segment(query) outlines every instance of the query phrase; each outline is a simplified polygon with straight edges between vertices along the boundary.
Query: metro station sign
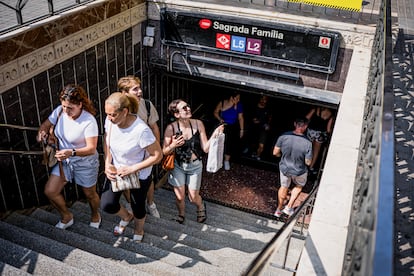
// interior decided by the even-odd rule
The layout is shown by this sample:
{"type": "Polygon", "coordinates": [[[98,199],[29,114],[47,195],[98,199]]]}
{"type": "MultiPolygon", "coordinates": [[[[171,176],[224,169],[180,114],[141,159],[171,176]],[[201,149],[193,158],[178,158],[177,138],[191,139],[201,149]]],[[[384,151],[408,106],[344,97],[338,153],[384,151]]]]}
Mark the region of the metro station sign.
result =
{"type": "Polygon", "coordinates": [[[327,73],[334,73],[340,40],[340,33],[308,28],[301,26],[270,23],[262,21],[247,20],[243,18],[206,14],[198,14],[181,11],[162,9],[161,14],[161,39],[164,44],[180,47],[219,53],[223,55],[237,56],[257,60],[327,73]]]}

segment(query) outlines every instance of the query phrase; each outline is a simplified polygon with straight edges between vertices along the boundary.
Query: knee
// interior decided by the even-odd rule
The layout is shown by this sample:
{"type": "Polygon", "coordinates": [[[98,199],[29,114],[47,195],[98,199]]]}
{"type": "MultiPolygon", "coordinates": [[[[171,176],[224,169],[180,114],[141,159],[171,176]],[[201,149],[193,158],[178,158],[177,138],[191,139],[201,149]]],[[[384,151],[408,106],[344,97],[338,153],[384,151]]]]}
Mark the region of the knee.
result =
{"type": "Polygon", "coordinates": [[[46,185],[44,189],[44,194],[49,198],[55,197],[56,195],[60,194],[60,191],[57,191],[56,189],[49,185],[46,185]]]}
{"type": "Polygon", "coordinates": [[[84,193],[87,200],[90,201],[94,200],[98,198],[99,200],[99,197],[96,191],[94,190],[92,190],[84,193]]]}
{"type": "Polygon", "coordinates": [[[201,198],[199,194],[198,193],[192,194],[189,193],[188,196],[190,202],[192,203],[196,202],[198,198],[201,198]]]}
{"type": "Polygon", "coordinates": [[[185,198],[181,196],[176,196],[176,202],[179,203],[179,204],[184,202],[185,200],[185,198]]]}
{"type": "Polygon", "coordinates": [[[134,217],[136,217],[138,219],[142,219],[146,217],[146,215],[145,204],[141,205],[143,206],[138,206],[135,208],[133,208],[133,213],[134,217]]]}
{"type": "Polygon", "coordinates": [[[115,214],[120,210],[120,206],[119,203],[113,203],[103,202],[101,201],[100,207],[102,211],[103,211],[110,214],[115,214]]]}

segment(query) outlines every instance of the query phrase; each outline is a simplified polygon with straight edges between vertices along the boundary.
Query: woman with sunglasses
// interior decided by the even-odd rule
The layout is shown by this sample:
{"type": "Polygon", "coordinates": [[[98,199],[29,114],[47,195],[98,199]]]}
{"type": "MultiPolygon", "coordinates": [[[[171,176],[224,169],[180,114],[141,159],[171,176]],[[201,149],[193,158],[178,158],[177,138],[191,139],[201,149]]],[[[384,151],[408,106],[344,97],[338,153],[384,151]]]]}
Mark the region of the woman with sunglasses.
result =
{"type": "MultiPolygon", "coordinates": [[[[164,133],[163,154],[166,155],[175,150],[174,168],[169,175],[169,184],[173,186],[176,197],[176,204],[178,211],[178,216],[176,220],[180,224],[184,223],[185,217],[185,196],[186,184],[188,187],[188,195],[190,202],[197,206],[197,220],[200,224],[207,220],[206,207],[199,193],[201,185],[202,173],[203,168],[202,159],[203,154],[208,152],[210,145],[210,141],[207,136],[203,122],[196,119],[192,119],[191,109],[187,103],[179,98],[170,102],[168,110],[170,115],[174,117],[175,121],[168,125],[164,133]]],[[[216,136],[225,129],[222,125],[214,130],[212,137],[216,136]]]]}
{"type": "Polygon", "coordinates": [[[40,126],[37,138],[38,141],[45,141],[52,126],[54,126],[54,133],[58,140],[58,149],[56,152],[56,157],[59,162],[51,168],[50,176],[45,186],[44,192],[52,204],[60,213],[61,219],[55,226],[61,229],[65,229],[73,225],[74,221],[73,215],[69,210],[66,205],[65,199],[62,194],[62,190],[68,181],[74,182],[81,187],[89,203],[91,210],[91,219],[90,226],[94,228],[100,228],[101,217],[98,211],[100,200],[96,190],[96,186],[99,167],[99,163],[97,150],[98,132],[98,126],[95,117],[95,109],[83,88],[77,85],[70,84],[64,87],[60,94],[59,98],[61,103],[40,126]]]}

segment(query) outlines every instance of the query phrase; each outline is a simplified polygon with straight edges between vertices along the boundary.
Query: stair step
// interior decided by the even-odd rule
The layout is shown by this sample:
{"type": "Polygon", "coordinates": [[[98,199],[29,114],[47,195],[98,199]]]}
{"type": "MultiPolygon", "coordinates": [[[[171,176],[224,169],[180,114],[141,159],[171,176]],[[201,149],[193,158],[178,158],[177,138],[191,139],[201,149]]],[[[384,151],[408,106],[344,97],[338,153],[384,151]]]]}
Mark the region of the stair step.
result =
{"type": "Polygon", "coordinates": [[[24,276],[33,275],[23,270],[21,270],[7,263],[0,261],[0,265],[1,275],[19,276],[24,276]]]}
{"type": "MultiPolygon", "coordinates": [[[[204,241],[209,241],[213,243],[218,244],[222,247],[228,247],[249,253],[257,253],[261,251],[267,243],[274,235],[274,233],[251,233],[243,236],[237,233],[233,233],[215,226],[211,226],[207,224],[201,224],[189,219],[182,225],[174,221],[175,216],[168,214],[164,214],[164,218],[159,219],[148,216],[147,218],[146,225],[154,224],[158,230],[164,233],[158,233],[158,235],[163,236],[168,235],[173,238],[170,234],[170,231],[174,231],[179,234],[178,238],[182,237],[182,233],[200,239],[203,243],[199,244],[193,244],[190,246],[203,249],[203,246],[204,241]]],[[[85,203],[84,207],[80,207],[78,211],[89,209],[85,203]]],[[[71,208],[75,208],[76,204],[83,204],[79,201],[71,208]]],[[[113,223],[119,223],[117,221],[113,223]]]]}
{"type": "MultiPolygon", "coordinates": [[[[214,204],[206,202],[207,216],[207,220],[205,223],[205,225],[221,229],[228,232],[240,235],[244,238],[248,239],[267,240],[273,237],[277,231],[276,229],[272,228],[259,227],[250,225],[247,223],[233,220],[229,220],[226,216],[220,214],[218,210],[212,207],[214,204]]],[[[172,205],[168,205],[164,203],[157,208],[163,216],[169,220],[176,218],[177,212],[172,205]]],[[[189,224],[194,225],[200,225],[196,220],[196,208],[192,208],[186,212],[186,220],[189,224]]],[[[247,220],[250,214],[246,213],[244,215],[247,220]]],[[[227,207],[220,206],[222,209],[227,207]]],[[[279,222],[280,227],[283,225],[279,222]]]]}
{"type": "MultiPolygon", "coordinates": [[[[242,225],[244,229],[260,229],[260,231],[277,232],[283,225],[283,223],[272,218],[268,218],[233,208],[210,202],[206,202],[208,215],[213,213],[213,216],[209,216],[208,220],[212,219],[226,224],[235,226],[242,225]]],[[[156,203],[160,201],[160,207],[169,208],[175,211],[177,215],[177,210],[175,204],[175,197],[174,192],[163,188],[164,189],[157,189],[154,195],[156,203]]],[[[196,207],[188,201],[186,197],[186,214],[194,218],[196,214],[196,207]]]]}
{"type": "MultiPolygon", "coordinates": [[[[112,233],[114,223],[108,222],[106,221],[105,214],[101,214],[103,219],[100,229],[94,229],[88,226],[90,215],[85,213],[80,212],[72,208],[75,219],[74,225],[65,230],[87,237],[93,236],[95,240],[109,245],[118,249],[122,249],[154,259],[172,266],[179,267],[185,270],[198,275],[206,275],[210,274],[217,275],[227,275],[228,271],[223,270],[217,266],[210,264],[201,258],[193,254],[193,255],[189,257],[168,251],[169,247],[165,249],[154,246],[148,239],[157,240],[155,239],[163,240],[163,239],[150,234],[146,231],[143,242],[139,243],[132,242],[125,234],[123,237],[115,237],[112,233]]],[[[41,209],[38,209],[30,215],[32,217],[50,225],[55,224],[59,217],[41,209]]],[[[82,204],[75,204],[82,208],[87,207],[82,204]]],[[[133,232],[132,228],[130,232],[130,236],[132,236],[133,232]]],[[[175,242],[172,246],[178,246],[175,242]]],[[[86,210],[90,210],[88,206],[86,210]]]]}
{"type": "MultiPolygon", "coordinates": [[[[132,252],[120,248],[116,250],[111,246],[97,241],[91,238],[79,235],[72,232],[55,228],[53,225],[46,224],[34,218],[13,213],[6,220],[12,228],[11,234],[7,234],[7,239],[26,247],[65,262],[70,262],[72,265],[92,274],[119,275],[129,275],[133,274],[148,275],[194,275],[171,266],[132,252]],[[25,237],[20,241],[15,238],[19,236],[25,237]],[[18,234],[14,233],[18,230],[18,234]]],[[[0,232],[5,231],[0,226],[0,232]]],[[[128,239],[123,242],[133,242],[128,239]]]]}
{"type": "Polygon", "coordinates": [[[1,275],[28,275],[32,274],[43,275],[84,275],[91,275],[69,265],[61,262],[45,255],[11,242],[7,240],[0,238],[0,255],[1,260],[15,269],[6,268],[2,265],[1,275]]]}
{"type": "MultiPolygon", "coordinates": [[[[245,239],[262,240],[260,239],[270,240],[281,227],[283,224],[270,219],[262,218],[258,216],[209,202],[206,202],[208,218],[205,225],[209,226],[210,225],[216,228],[221,229],[240,236],[245,239]]],[[[157,206],[162,215],[166,216],[167,219],[175,219],[177,212],[175,205],[175,197],[173,192],[165,190],[157,190],[156,195],[156,200],[160,202],[157,206]]],[[[196,222],[196,206],[190,203],[186,199],[186,223],[199,229],[200,224],[196,222]]],[[[251,247],[251,244],[245,244],[245,247],[251,247]]]]}
{"type": "MultiPolygon", "coordinates": [[[[196,238],[186,233],[187,227],[181,225],[176,222],[147,216],[145,227],[145,236],[143,242],[162,249],[177,253],[195,260],[208,263],[217,266],[219,266],[227,271],[242,271],[243,267],[239,263],[247,264],[252,261],[256,254],[250,254],[203,239],[196,238]],[[180,231],[173,229],[177,226],[183,230],[180,231]]],[[[70,208],[75,215],[76,221],[81,220],[86,223],[90,218],[90,209],[88,205],[78,201],[70,208]]],[[[112,235],[113,227],[120,221],[117,216],[102,213],[103,223],[100,229],[108,231],[112,235]]],[[[133,222],[124,231],[124,236],[132,236],[133,232],[133,222]]]]}

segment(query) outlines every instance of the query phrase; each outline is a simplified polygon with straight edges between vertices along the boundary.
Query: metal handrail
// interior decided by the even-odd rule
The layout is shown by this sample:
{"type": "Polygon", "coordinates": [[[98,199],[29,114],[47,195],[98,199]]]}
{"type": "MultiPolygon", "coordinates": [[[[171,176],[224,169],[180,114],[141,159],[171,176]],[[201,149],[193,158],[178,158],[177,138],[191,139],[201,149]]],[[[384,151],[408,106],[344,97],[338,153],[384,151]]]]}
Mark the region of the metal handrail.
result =
{"type": "Polygon", "coordinates": [[[25,21],[23,18],[23,9],[31,4],[27,0],[18,0],[14,6],[14,7],[4,1],[0,1],[0,5],[14,12],[15,11],[17,24],[13,25],[8,24],[8,26],[4,29],[0,29],[0,35],[17,29],[22,27],[39,21],[44,19],[67,11],[91,2],[98,1],[96,0],[83,0],[85,1],[77,0],[72,0],[74,4],[67,5],[66,7],[59,9],[55,9],[57,0],[47,0],[47,11],[34,11],[38,13],[35,18],[25,21]]]}
{"type": "Polygon", "coordinates": [[[392,56],[391,9],[391,0],[383,0],[381,4],[381,15],[378,24],[373,46],[364,117],[364,123],[359,156],[351,218],[348,229],[348,237],[343,265],[343,274],[348,275],[394,275],[394,175],[395,168],[394,139],[394,120],[392,56]]]}
{"type": "Polygon", "coordinates": [[[381,125],[382,129],[380,145],[380,150],[379,179],[377,193],[377,201],[376,224],[374,234],[375,246],[373,256],[373,266],[372,275],[393,275],[394,235],[394,155],[394,112],[393,69],[392,51],[393,53],[391,22],[391,0],[386,0],[385,5],[385,30],[384,41],[385,51],[383,63],[385,68],[383,81],[382,108],[382,116],[381,125]]]}
{"type": "Polygon", "coordinates": [[[25,130],[29,130],[38,131],[39,127],[33,127],[23,126],[11,124],[5,124],[1,123],[0,126],[1,127],[11,128],[16,129],[25,130]]]}
{"type": "MultiPolygon", "coordinates": [[[[42,155],[45,153],[42,151],[38,151],[24,150],[26,151],[20,150],[10,150],[0,149],[0,154],[8,154],[27,155],[42,155]]],[[[34,131],[38,131],[39,128],[37,127],[32,127],[17,125],[12,124],[8,124],[0,123],[0,127],[4,127],[5,128],[22,130],[26,131],[27,130],[34,131]]],[[[28,146],[27,137],[25,137],[25,144],[27,148],[29,148],[28,146]]]]}
{"type": "MultiPolygon", "coordinates": [[[[315,181],[314,185],[309,195],[300,206],[296,209],[294,213],[285,223],[275,235],[272,239],[259,254],[250,264],[246,270],[241,274],[244,276],[253,276],[260,275],[269,265],[270,260],[273,255],[281,248],[285,240],[291,238],[294,226],[297,225],[297,221],[302,215],[303,219],[307,213],[308,209],[313,207],[313,203],[316,197],[317,192],[319,187],[319,181],[315,181]]],[[[286,270],[291,271],[293,269],[282,268],[286,270]]],[[[304,227],[304,221],[301,226],[304,227]]],[[[285,254],[288,255],[288,249],[285,254]]]]}

